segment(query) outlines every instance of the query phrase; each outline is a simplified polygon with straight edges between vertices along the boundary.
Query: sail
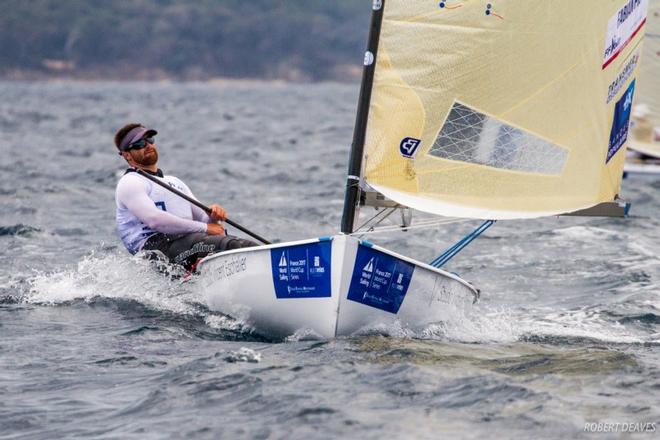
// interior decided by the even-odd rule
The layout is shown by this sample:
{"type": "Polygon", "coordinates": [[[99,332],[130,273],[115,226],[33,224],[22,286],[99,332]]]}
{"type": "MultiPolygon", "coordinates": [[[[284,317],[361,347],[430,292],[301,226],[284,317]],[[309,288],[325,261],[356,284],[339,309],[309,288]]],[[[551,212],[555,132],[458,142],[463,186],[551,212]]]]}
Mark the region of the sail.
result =
{"type": "Polygon", "coordinates": [[[660,159],[660,0],[649,0],[649,9],[646,27],[646,35],[643,47],[636,97],[636,104],[633,109],[631,129],[630,148],[641,153],[660,159]]]}
{"type": "Polygon", "coordinates": [[[396,202],[420,210],[446,216],[497,219],[530,218],[579,210],[614,199],[620,187],[635,81],[649,0],[488,0],[419,1],[397,0],[374,1],[375,8],[383,7],[382,19],[366,133],[362,177],[370,186],[396,202]]]}

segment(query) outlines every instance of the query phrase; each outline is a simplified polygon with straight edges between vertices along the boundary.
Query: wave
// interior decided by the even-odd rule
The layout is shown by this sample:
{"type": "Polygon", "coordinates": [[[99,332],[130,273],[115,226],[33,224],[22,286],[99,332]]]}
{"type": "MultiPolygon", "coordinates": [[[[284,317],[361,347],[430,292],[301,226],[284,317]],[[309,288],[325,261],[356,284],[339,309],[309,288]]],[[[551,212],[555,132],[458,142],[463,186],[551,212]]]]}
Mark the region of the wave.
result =
{"type": "MultiPolygon", "coordinates": [[[[486,307],[469,317],[463,317],[454,322],[441,323],[426,330],[429,337],[441,337],[460,342],[494,343],[531,342],[558,345],[581,345],[586,343],[607,344],[660,344],[657,333],[639,329],[637,316],[627,320],[613,319],[609,310],[611,306],[589,306],[570,310],[558,311],[554,309],[506,309],[490,310],[486,307]]],[[[643,315],[646,319],[649,315],[643,315]]]]}
{"type": "Polygon", "coordinates": [[[42,231],[38,228],[27,225],[21,224],[18,224],[10,226],[0,226],[0,236],[30,236],[33,232],[38,232],[42,231]]]}
{"type": "Polygon", "coordinates": [[[398,323],[386,325],[375,325],[362,329],[353,336],[368,336],[381,335],[397,338],[405,338],[474,344],[509,344],[523,342],[549,345],[578,346],[587,344],[622,345],[660,345],[659,334],[652,331],[651,324],[655,324],[658,316],[652,313],[627,315],[623,318],[613,316],[607,309],[600,307],[588,307],[572,310],[561,311],[546,309],[505,308],[507,307],[492,308],[486,305],[479,305],[464,313],[457,311],[444,321],[432,324],[420,330],[413,330],[402,326],[398,323]],[[646,327],[640,328],[640,320],[646,327]]]}
{"type": "MultiPolygon", "coordinates": [[[[659,344],[660,340],[653,330],[659,321],[656,304],[647,293],[629,296],[616,303],[559,310],[555,307],[496,307],[487,303],[480,303],[471,309],[454,311],[447,320],[422,328],[413,329],[399,325],[377,325],[360,330],[357,335],[384,335],[396,337],[483,344],[524,342],[565,345],[592,343],[615,344],[659,344]]],[[[75,267],[52,273],[39,273],[28,280],[21,299],[24,303],[55,306],[82,302],[93,305],[103,304],[109,301],[121,309],[137,309],[141,307],[157,312],[170,316],[184,327],[192,327],[192,336],[204,338],[217,336],[233,338],[237,335],[268,341],[268,335],[257,336],[253,328],[243,321],[209,310],[194,282],[183,282],[154,269],[154,263],[139,257],[128,257],[120,251],[102,251],[101,256],[94,253],[82,259],[75,267]]],[[[303,329],[285,340],[290,342],[319,339],[313,332],[303,329]]]]}
{"type": "MultiPolygon", "coordinates": [[[[213,337],[214,331],[219,330],[225,338],[233,338],[225,332],[244,334],[248,336],[252,334],[252,328],[242,322],[208,310],[193,283],[182,281],[176,277],[181,274],[176,269],[166,265],[158,267],[152,262],[137,256],[128,258],[125,253],[117,251],[98,255],[94,253],[84,258],[73,268],[50,273],[39,273],[28,280],[21,299],[24,303],[47,306],[59,306],[82,303],[94,306],[110,305],[124,311],[138,311],[143,316],[152,316],[154,311],[184,327],[194,325],[193,335],[202,338],[213,337]]],[[[139,331],[149,331],[147,327],[139,331]]]]}

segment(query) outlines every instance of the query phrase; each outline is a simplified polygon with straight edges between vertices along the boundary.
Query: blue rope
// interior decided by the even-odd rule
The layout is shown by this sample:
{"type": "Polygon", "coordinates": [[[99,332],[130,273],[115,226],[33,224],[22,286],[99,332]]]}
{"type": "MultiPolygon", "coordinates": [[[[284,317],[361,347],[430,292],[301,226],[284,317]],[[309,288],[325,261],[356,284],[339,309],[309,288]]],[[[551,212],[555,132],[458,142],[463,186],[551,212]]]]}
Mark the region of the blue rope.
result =
{"type": "Polygon", "coordinates": [[[495,220],[487,220],[472,232],[466,236],[431,262],[429,264],[437,268],[441,267],[486,230],[495,223],[495,220]]]}

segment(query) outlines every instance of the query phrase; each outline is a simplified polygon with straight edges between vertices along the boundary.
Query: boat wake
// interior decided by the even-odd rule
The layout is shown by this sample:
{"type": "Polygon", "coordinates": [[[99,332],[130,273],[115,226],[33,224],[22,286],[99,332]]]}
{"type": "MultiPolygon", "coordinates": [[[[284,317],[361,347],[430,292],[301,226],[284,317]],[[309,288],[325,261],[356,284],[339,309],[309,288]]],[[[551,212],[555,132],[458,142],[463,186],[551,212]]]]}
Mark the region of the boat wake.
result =
{"type": "Polygon", "coordinates": [[[30,280],[30,287],[23,299],[29,303],[45,305],[55,305],[75,300],[90,300],[99,297],[128,300],[135,300],[155,308],[184,313],[191,311],[182,297],[188,296],[184,285],[179,281],[163,275],[154,270],[150,262],[140,258],[127,258],[117,252],[98,256],[94,253],[79,261],[75,268],[62,270],[52,273],[39,273],[30,280]]]}
{"type": "MultiPolygon", "coordinates": [[[[510,344],[524,342],[537,344],[569,346],[590,345],[638,345],[653,346],[660,345],[660,333],[652,331],[652,327],[660,320],[660,314],[651,313],[619,316],[603,309],[587,308],[565,311],[503,308],[492,309],[482,306],[476,306],[473,310],[464,312],[457,310],[445,321],[429,325],[421,330],[414,331],[398,322],[394,324],[383,324],[362,328],[350,337],[384,336],[388,337],[474,344],[510,344]],[[647,322],[650,332],[639,328],[647,322]]],[[[316,339],[314,333],[309,330],[301,330],[288,338],[288,342],[316,339]]]]}
{"type": "MultiPolygon", "coordinates": [[[[660,345],[660,334],[653,330],[660,319],[660,308],[655,300],[641,298],[628,298],[624,312],[620,306],[618,312],[611,306],[591,306],[562,311],[555,308],[533,308],[495,307],[486,303],[479,303],[468,309],[456,308],[445,321],[429,325],[423,329],[414,331],[402,324],[377,325],[362,329],[353,336],[383,335],[393,337],[481,344],[503,344],[521,342],[567,345],[590,343],[660,345]],[[630,307],[636,303],[640,307],[630,307]]],[[[199,322],[211,332],[217,331],[246,336],[254,334],[254,330],[245,322],[208,309],[194,285],[169,276],[163,276],[162,270],[154,270],[153,263],[139,257],[127,258],[124,253],[113,252],[100,255],[94,253],[82,259],[75,267],[52,273],[38,273],[26,281],[20,303],[49,306],[63,306],[74,303],[129,303],[163,315],[175,316],[177,320],[199,322]]],[[[284,340],[288,342],[322,339],[312,331],[301,329],[284,340]]]]}
{"type": "Polygon", "coordinates": [[[208,310],[191,283],[181,281],[179,272],[174,268],[161,265],[139,257],[127,258],[123,252],[100,254],[95,253],[83,258],[75,267],[52,273],[38,273],[28,280],[20,301],[27,304],[58,306],[82,302],[93,304],[109,301],[113,304],[130,302],[147,309],[152,315],[154,311],[169,316],[175,316],[180,320],[202,320],[209,329],[240,333],[251,334],[252,330],[248,325],[236,319],[208,310]]]}
{"type": "Polygon", "coordinates": [[[644,313],[615,313],[605,307],[586,307],[573,310],[559,311],[551,309],[519,309],[503,307],[493,308],[483,304],[475,306],[472,310],[455,310],[447,320],[429,325],[421,331],[413,331],[399,324],[387,325],[378,325],[362,329],[355,335],[364,336],[382,335],[397,338],[405,338],[474,344],[509,344],[521,342],[568,346],[590,344],[601,345],[638,345],[653,346],[660,345],[660,333],[654,331],[656,325],[660,320],[660,311],[644,313]]]}
{"type": "Polygon", "coordinates": [[[425,331],[428,338],[441,338],[456,342],[479,343],[502,343],[529,342],[558,345],[605,344],[660,344],[660,334],[639,329],[634,322],[623,322],[606,309],[595,307],[587,307],[574,310],[561,311],[546,309],[498,309],[490,310],[486,307],[476,309],[472,316],[431,326],[425,331]]]}

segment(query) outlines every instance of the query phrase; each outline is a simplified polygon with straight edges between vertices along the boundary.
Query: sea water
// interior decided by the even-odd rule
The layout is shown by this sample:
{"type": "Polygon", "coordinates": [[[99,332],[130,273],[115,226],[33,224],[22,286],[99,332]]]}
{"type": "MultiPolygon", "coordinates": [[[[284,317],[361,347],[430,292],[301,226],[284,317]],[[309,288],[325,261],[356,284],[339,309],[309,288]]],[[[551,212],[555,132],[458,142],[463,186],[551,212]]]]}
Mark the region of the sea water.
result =
{"type": "MultiPolygon", "coordinates": [[[[141,122],[156,129],[161,168],[183,179],[202,202],[222,204],[234,220],[272,240],[295,240],[336,233],[339,226],[358,85],[251,83],[182,84],[162,83],[0,82],[0,439],[96,438],[485,438],[580,438],[601,432],[600,439],[632,434],[644,439],[657,435],[660,419],[660,178],[624,182],[622,196],[634,203],[630,219],[568,218],[500,222],[445,266],[481,288],[481,300],[469,313],[414,333],[404,328],[378,327],[351,337],[322,341],[303,331],[282,341],[258,334],[246,324],[208,309],[192,285],[163,276],[144,260],[130,256],[121,245],[114,228],[114,186],[126,167],[111,142],[115,130],[127,122],[141,122]]],[[[380,236],[368,236],[370,240],[421,261],[430,261],[479,223],[471,222],[380,236]]]]}

